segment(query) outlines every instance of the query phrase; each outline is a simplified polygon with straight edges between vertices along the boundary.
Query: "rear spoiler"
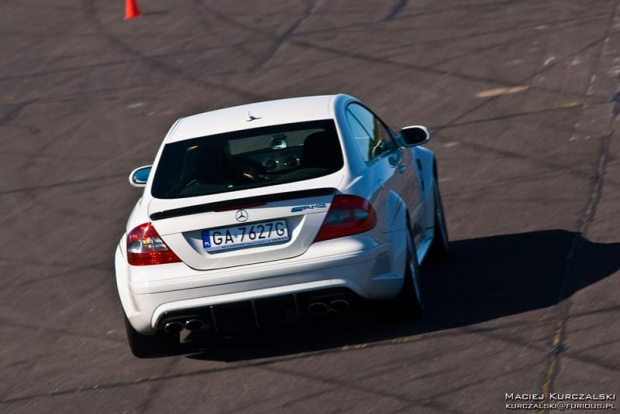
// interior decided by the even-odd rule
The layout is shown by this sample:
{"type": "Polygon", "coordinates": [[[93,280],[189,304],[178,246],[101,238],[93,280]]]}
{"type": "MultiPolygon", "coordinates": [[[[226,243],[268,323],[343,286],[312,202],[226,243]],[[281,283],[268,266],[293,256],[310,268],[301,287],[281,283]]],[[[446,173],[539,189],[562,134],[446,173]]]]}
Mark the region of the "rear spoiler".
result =
{"type": "Polygon", "coordinates": [[[222,211],[239,209],[250,206],[294,199],[333,195],[339,192],[334,188],[321,188],[317,189],[313,189],[264,195],[204,204],[197,205],[155,212],[150,215],[150,220],[159,220],[196,214],[215,211],[222,211]]]}

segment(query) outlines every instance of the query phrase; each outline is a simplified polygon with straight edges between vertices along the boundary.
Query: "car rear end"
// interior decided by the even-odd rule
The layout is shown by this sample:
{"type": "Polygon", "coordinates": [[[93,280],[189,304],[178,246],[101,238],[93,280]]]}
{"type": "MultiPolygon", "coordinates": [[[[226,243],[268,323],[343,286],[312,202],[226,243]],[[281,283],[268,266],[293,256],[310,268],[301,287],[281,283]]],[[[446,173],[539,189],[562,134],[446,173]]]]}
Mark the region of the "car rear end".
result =
{"type": "Polygon", "coordinates": [[[394,271],[398,258],[393,257],[388,234],[381,231],[369,194],[345,194],[351,175],[335,122],[328,119],[255,128],[176,141],[163,146],[143,198],[130,218],[127,231],[116,252],[116,268],[120,294],[127,317],[134,329],[143,334],[152,334],[159,330],[173,332],[210,328],[219,333],[295,320],[305,312],[322,314],[344,310],[354,298],[381,299],[396,296],[402,285],[402,274],[394,271]]]}

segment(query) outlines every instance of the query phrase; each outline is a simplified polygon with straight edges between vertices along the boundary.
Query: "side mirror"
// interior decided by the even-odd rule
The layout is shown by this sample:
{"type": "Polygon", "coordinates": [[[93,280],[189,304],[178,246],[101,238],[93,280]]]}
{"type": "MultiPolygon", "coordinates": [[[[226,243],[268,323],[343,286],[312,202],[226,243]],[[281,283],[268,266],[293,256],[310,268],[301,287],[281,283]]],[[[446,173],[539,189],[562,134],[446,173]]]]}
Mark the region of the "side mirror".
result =
{"type": "Polygon", "coordinates": [[[430,139],[430,132],[427,127],[418,125],[408,126],[400,130],[400,134],[404,145],[407,147],[411,147],[416,146],[427,143],[430,139]]]}
{"type": "Polygon", "coordinates": [[[132,186],[137,187],[145,187],[152,168],[151,164],[147,166],[143,166],[135,169],[130,173],[129,178],[129,182],[132,186]]]}

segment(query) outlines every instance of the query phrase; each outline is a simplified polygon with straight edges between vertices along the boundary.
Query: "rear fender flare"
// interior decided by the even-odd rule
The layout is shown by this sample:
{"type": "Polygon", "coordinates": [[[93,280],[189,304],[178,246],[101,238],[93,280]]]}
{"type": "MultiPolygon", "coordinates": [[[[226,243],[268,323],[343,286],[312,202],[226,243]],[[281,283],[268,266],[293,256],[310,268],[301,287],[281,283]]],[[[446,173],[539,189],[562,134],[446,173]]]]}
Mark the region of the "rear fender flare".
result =
{"type": "Polygon", "coordinates": [[[387,203],[388,205],[386,210],[388,219],[387,222],[388,241],[391,247],[391,257],[390,257],[392,272],[404,275],[404,263],[406,259],[407,249],[406,241],[407,219],[408,210],[405,202],[397,193],[390,191],[388,195],[387,203]]]}
{"type": "Polygon", "coordinates": [[[429,149],[422,147],[416,147],[415,150],[416,164],[416,168],[418,172],[418,178],[422,195],[423,209],[422,216],[422,226],[427,229],[432,227],[434,222],[434,198],[433,193],[435,181],[435,177],[436,163],[434,153],[429,149]]]}

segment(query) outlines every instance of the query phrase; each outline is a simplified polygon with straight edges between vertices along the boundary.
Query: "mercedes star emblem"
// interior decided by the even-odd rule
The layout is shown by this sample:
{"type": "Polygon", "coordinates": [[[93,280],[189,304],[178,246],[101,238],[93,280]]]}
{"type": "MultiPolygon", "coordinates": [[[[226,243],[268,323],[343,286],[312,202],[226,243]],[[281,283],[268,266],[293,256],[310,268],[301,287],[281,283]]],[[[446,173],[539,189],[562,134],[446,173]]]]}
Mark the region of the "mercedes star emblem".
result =
{"type": "Polygon", "coordinates": [[[242,209],[237,211],[235,216],[237,221],[240,222],[244,222],[248,220],[248,213],[244,210],[242,209]]]}
{"type": "Polygon", "coordinates": [[[255,120],[259,120],[263,118],[254,116],[248,110],[248,120],[247,118],[246,122],[251,122],[255,120]]]}

